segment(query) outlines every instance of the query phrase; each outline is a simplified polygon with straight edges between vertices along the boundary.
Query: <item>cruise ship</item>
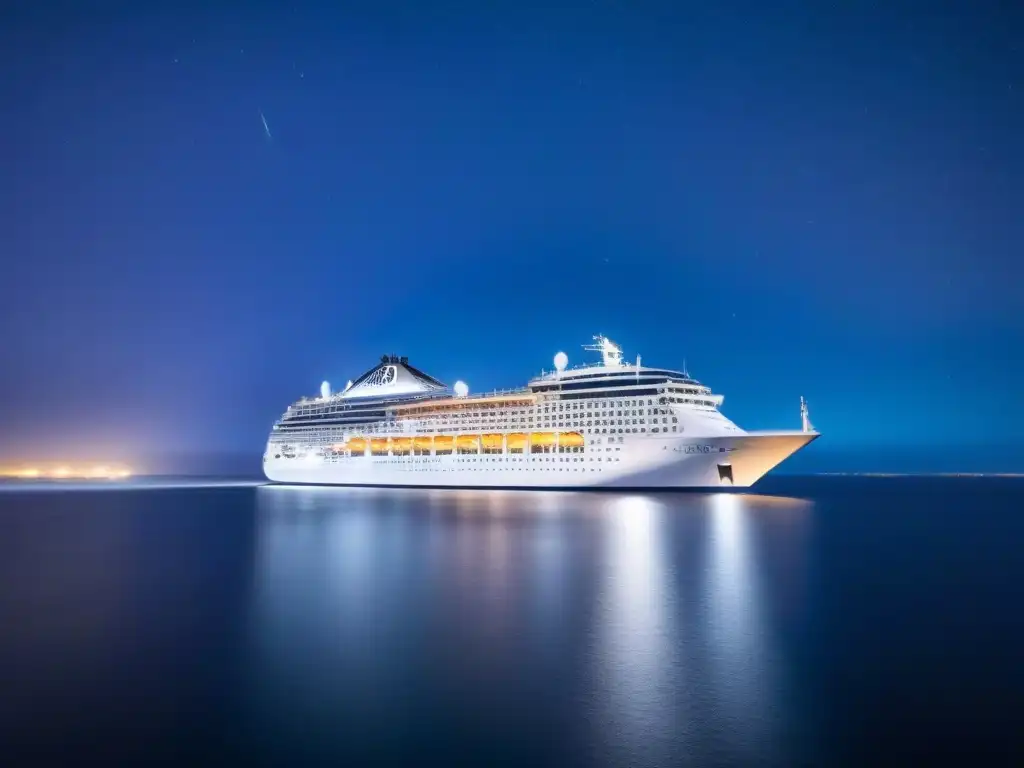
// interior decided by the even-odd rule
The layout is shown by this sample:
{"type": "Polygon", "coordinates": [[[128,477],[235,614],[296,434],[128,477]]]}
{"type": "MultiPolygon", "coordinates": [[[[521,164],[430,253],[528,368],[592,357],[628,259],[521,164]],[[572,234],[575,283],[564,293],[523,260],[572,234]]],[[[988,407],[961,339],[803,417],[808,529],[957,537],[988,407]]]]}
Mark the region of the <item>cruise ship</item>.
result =
{"type": "Polygon", "coordinates": [[[597,354],[594,363],[571,368],[563,351],[554,356],[554,370],[537,375],[522,389],[472,394],[461,380],[451,388],[413,366],[406,357],[388,355],[336,394],[325,381],[318,397],[304,398],[292,404],[273,426],[263,459],[266,478],[278,483],[422,487],[671,489],[748,487],[788,457],[818,437],[809,420],[806,402],[800,398],[801,429],[748,433],[720,412],[724,398],[685,372],[624,361],[621,348],[600,335],[585,349],[597,354]]]}

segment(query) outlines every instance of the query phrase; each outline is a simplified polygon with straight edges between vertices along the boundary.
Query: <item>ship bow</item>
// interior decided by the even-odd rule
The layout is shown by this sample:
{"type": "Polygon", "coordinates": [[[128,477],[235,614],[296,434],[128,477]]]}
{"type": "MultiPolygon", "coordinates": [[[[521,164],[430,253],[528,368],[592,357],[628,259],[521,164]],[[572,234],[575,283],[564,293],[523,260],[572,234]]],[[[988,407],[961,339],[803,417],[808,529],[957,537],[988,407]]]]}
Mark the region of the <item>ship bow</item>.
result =
{"type": "Polygon", "coordinates": [[[742,487],[750,486],[773,468],[818,437],[818,432],[788,431],[756,432],[749,433],[735,443],[729,457],[732,485],[742,487]]]}

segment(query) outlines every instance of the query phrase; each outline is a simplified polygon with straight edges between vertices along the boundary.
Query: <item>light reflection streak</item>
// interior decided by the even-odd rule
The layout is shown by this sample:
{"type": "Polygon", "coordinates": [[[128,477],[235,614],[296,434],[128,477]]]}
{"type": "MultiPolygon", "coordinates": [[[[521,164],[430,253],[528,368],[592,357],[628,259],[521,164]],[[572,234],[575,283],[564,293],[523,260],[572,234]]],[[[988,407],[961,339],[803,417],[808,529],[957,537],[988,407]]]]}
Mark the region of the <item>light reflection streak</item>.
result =
{"type": "Polygon", "coordinates": [[[375,577],[382,572],[374,557],[381,553],[383,514],[367,514],[359,507],[379,492],[373,490],[274,485],[257,488],[257,553],[251,619],[254,623],[255,651],[268,671],[265,682],[273,688],[289,687],[301,707],[320,709],[325,692],[363,686],[372,671],[365,662],[374,658],[374,631],[385,631],[375,624],[377,594],[383,590],[375,577]]]}
{"type": "Polygon", "coordinates": [[[607,506],[605,571],[601,586],[599,627],[600,637],[596,652],[601,677],[605,682],[602,692],[601,730],[605,737],[615,739],[606,746],[625,755],[643,753],[670,758],[675,708],[671,687],[664,686],[662,681],[679,675],[671,669],[679,662],[672,644],[677,631],[673,587],[667,578],[664,547],[664,508],[660,502],[648,496],[632,495],[613,498],[607,506]]]}
{"type": "Polygon", "coordinates": [[[750,542],[748,503],[742,496],[722,493],[710,496],[710,526],[707,541],[707,578],[706,582],[707,638],[715,699],[726,721],[739,726],[735,745],[740,754],[745,754],[746,746],[762,742],[764,724],[772,688],[772,675],[765,646],[770,640],[763,624],[756,581],[758,577],[758,564],[750,559],[756,556],[750,542]]]}
{"type": "MultiPolygon", "coordinates": [[[[759,610],[752,581],[756,576],[756,563],[749,562],[753,554],[750,547],[747,514],[744,500],[741,496],[723,493],[710,496],[711,513],[707,555],[708,571],[706,602],[709,608],[709,638],[714,660],[724,680],[723,690],[732,692],[738,682],[750,677],[747,665],[757,663],[759,649],[757,645],[759,610]]],[[[736,699],[747,699],[752,692],[738,694],[736,699]]]]}
{"type": "Polygon", "coordinates": [[[563,623],[559,617],[565,609],[564,602],[568,586],[567,538],[571,533],[566,526],[566,519],[559,515],[560,504],[565,502],[564,494],[542,493],[535,500],[535,508],[538,513],[535,534],[532,539],[534,596],[539,614],[538,625],[543,633],[550,634],[563,623]]]}
{"type": "Polygon", "coordinates": [[[780,497],[718,493],[709,496],[710,523],[706,547],[707,572],[705,581],[706,633],[716,703],[725,719],[736,728],[735,746],[741,759],[753,759],[755,746],[779,735],[783,731],[775,716],[784,709],[777,702],[783,691],[785,668],[766,608],[770,596],[762,583],[768,564],[762,561],[755,537],[755,527],[776,527],[779,512],[800,512],[809,505],[803,500],[780,497]]]}

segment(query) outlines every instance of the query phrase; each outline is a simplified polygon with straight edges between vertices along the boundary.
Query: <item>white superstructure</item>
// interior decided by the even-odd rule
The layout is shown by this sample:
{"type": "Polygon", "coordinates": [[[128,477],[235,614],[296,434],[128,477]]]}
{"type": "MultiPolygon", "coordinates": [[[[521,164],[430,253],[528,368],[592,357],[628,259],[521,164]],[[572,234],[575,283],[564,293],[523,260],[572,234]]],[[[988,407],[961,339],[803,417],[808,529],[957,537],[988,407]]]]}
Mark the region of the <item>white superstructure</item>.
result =
{"type": "Polygon", "coordinates": [[[474,395],[461,380],[452,389],[410,365],[407,358],[390,355],[336,394],[325,381],[319,398],[300,399],[274,424],[263,459],[265,475],[272,481],[288,483],[525,488],[693,488],[731,486],[746,487],[819,435],[810,424],[806,404],[801,397],[802,430],[747,433],[718,411],[724,398],[683,372],[625,362],[620,347],[600,335],[586,348],[601,353],[601,363],[569,369],[564,352],[555,356],[555,371],[539,374],[524,389],[474,395]]]}

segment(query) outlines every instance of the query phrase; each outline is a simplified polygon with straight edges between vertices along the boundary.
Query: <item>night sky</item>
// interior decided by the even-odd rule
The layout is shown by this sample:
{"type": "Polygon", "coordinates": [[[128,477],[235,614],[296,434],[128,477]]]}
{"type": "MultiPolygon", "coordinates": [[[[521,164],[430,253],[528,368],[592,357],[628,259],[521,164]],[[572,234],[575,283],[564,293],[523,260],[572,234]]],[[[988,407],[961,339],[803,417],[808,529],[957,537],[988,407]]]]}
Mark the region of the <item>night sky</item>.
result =
{"type": "Polygon", "coordinates": [[[799,458],[816,469],[851,468],[847,455],[869,456],[856,468],[901,470],[912,453],[933,468],[1024,469],[1024,226],[1024,16],[1017,3],[652,3],[597,0],[551,10],[519,3],[321,3],[306,9],[258,4],[57,4],[38,1],[0,16],[0,251],[4,289],[0,312],[0,459],[103,458],[157,470],[160,455],[260,454],[270,426],[289,403],[328,380],[340,386],[392,351],[448,383],[464,378],[473,390],[522,385],[563,349],[573,365],[589,358],[580,346],[602,332],[651,365],[682,367],[725,396],[724,412],[744,428],[798,428],[801,394],[824,437],[799,458]]]}

